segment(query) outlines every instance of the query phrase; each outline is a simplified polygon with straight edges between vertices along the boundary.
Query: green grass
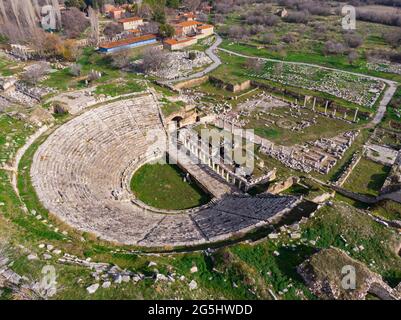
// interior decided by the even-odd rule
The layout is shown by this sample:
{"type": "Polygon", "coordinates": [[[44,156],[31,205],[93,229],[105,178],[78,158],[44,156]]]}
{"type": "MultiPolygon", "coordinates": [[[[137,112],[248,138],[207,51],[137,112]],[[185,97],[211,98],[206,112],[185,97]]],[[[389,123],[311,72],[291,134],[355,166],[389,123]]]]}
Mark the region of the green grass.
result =
{"type": "Polygon", "coordinates": [[[390,171],[390,167],[384,166],[367,159],[362,158],[344,184],[343,187],[348,190],[359,193],[367,195],[377,196],[386,178],[390,171]]]}
{"type": "Polygon", "coordinates": [[[396,220],[401,221],[401,204],[391,200],[383,200],[377,204],[372,208],[372,212],[376,215],[384,218],[388,220],[396,220]]]}
{"type": "Polygon", "coordinates": [[[100,95],[101,94],[113,97],[121,95],[133,93],[140,92],[144,90],[144,87],[137,82],[133,81],[128,81],[130,82],[122,83],[113,83],[100,85],[96,87],[95,93],[100,95]]]}
{"type": "Polygon", "coordinates": [[[177,101],[173,102],[166,98],[162,98],[161,100],[162,104],[161,109],[165,117],[167,117],[172,114],[181,110],[186,106],[185,102],[181,101],[177,101]]]}
{"type": "Polygon", "coordinates": [[[253,129],[255,130],[255,134],[273,141],[282,145],[289,145],[300,144],[309,141],[313,141],[322,138],[329,138],[347,131],[356,129],[360,126],[355,124],[350,124],[344,121],[330,118],[320,115],[316,115],[311,109],[302,109],[302,114],[296,118],[288,114],[289,107],[277,107],[271,110],[272,114],[284,117],[284,119],[291,121],[294,125],[298,124],[303,120],[307,121],[316,116],[316,123],[307,128],[304,129],[300,132],[280,127],[277,123],[283,119],[274,116],[270,114],[267,119],[277,122],[273,124],[268,122],[262,117],[256,116],[258,112],[253,112],[250,117],[242,117],[250,121],[247,123],[246,128],[253,129]],[[268,127],[264,126],[268,123],[268,127]]]}
{"type": "MultiPolygon", "coordinates": [[[[375,107],[371,108],[365,107],[337,97],[324,92],[317,91],[280,83],[267,79],[263,79],[251,76],[245,65],[246,59],[238,56],[230,55],[224,52],[219,52],[219,56],[223,63],[220,67],[213,71],[210,75],[219,79],[223,79],[225,83],[235,84],[243,82],[246,80],[255,80],[262,85],[266,86],[271,91],[274,93],[283,94],[286,96],[294,96],[299,98],[297,99],[303,99],[305,95],[318,97],[335,102],[336,106],[347,108],[351,112],[357,108],[361,111],[371,114],[375,107]]],[[[331,71],[325,71],[329,73],[331,71]]]]}
{"type": "Polygon", "coordinates": [[[185,175],[177,165],[163,164],[146,164],[136,172],[132,179],[131,188],[138,199],[151,206],[162,209],[181,210],[195,207],[207,203],[211,198],[201,190],[196,184],[182,181],[185,175]]]}
{"type": "Polygon", "coordinates": [[[381,127],[386,128],[397,131],[401,131],[401,115],[401,101],[401,86],[398,86],[396,91],[393,97],[388,106],[384,117],[380,125],[381,127]]]}
{"type": "MultiPolygon", "coordinates": [[[[94,81],[94,84],[106,84],[120,78],[126,80],[129,85],[134,86],[134,82],[132,81],[138,78],[141,79],[143,78],[132,73],[123,72],[119,69],[112,66],[110,56],[96,52],[94,48],[85,48],[82,54],[79,58],[76,63],[81,65],[81,75],[77,77],[72,76],[69,68],[67,68],[51,73],[47,79],[43,81],[43,85],[55,88],[64,91],[68,89],[82,89],[86,84],[81,80],[93,70],[101,72],[102,77],[94,81]]],[[[112,84],[110,89],[105,88],[106,92],[113,92],[112,84]]],[[[134,56],[139,53],[133,50],[132,55],[134,56]]],[[[129,91],[129,88],[125,89],[129,91]]]]}
{"type": "Polygon", "coordinates": [[[1,55],[0,56],[0,75],[3,76],[10,76],[14,75],[19,72],[22,71],[22,65],[19,63],[9,60],[5,57],[1,55]]]}
{"type": "Polygon", "coordinates": [[[29,125],[25,122],[5,114],[0,115],[0,163],[2,162],[11,164],[11,161],[17,149],[21,147],[25,142],[27,137],[35,131],[35,126],[29,125]]]}

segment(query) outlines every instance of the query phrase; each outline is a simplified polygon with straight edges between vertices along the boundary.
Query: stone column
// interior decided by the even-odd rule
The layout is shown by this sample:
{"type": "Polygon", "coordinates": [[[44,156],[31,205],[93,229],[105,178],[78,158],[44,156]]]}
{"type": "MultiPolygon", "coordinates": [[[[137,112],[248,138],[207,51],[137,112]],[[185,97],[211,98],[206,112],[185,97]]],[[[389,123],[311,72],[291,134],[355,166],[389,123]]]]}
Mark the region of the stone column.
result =
{"type": "Polygon", "coordinates": [[[324,111],[327,116],[327,112],[328,104],[330,102],[326,101],[325,106],[325,111],[324,111]]]}
{"type": "Polygon", "coordinates": [[[359,109],[358,107],[355,112],[354,118],[353,121],[356,122],[357,117],[359,109]]]}
{"type": "Polygon", "coordinates": [[[314,97],[312,110],[315,111],[316,101],[316,97],[314,97]]]}
{"type": "Polygon", "coordinates": [[[304,107],[306,107],[307,97],[308,96],[305,96],[304,101],[304,107]]]}

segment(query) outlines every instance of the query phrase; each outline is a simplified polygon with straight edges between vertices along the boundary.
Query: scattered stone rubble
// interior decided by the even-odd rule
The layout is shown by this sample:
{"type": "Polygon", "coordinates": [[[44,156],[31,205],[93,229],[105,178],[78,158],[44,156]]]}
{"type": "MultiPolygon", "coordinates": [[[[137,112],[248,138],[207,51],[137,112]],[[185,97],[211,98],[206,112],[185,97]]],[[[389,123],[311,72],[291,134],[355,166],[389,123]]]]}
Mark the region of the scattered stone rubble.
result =
{"type": "Polygon", "coordinates": [[[384,60],[376,59],[367,63],[367,68],[370,70],[382,72],[389,73],[401,74],[401,64],[399,63],[391,62],[384,60]]]}
{"type": "Polygon", "coordinates": [[[393,289],[383,281],[381,276],[371,271],[362,263],[349,257],[344,251],[336,248],[324,249],[314,255],[299,266],[297,270],[313,293],[321,299],[361,300],[365,298],[368,293],[385,300],[397,300],[401,299],[401,284],[393,289]],[[341,272],[346,265],[355,268],[355,289],[344,287],[342,280],[345,275],[341,272]]]}
{"type": "Polygon", "coordinates": [[[187,76],[194,72],[194,70],[204,67],[212,63],[212,61],[204,52],[196,51],[191,51],[191,54],[195,55],[193,59],[190,59],[190,51],[178,51],[166,54],[166,62],[162,69],[148,72],[152,75],[162,79],[171,80],[182,78],[187,76]]]}
{"type": "Polygon", "coordinates": [[[327,174],[343,156],[358,135],[360,131],[350,131],[332,138],[322,138],[313,142],[306,143],[303,145],[296,145],[291,147],[277,146],[273,143],[264,140],[260,151],[278,160],[288,167],[297,170],[309,173],[313,170],[323,174],[327,174]]]}
{"type": "Polygon", "coordinates": [[[316,67],[291,64],[271,63],[266,65],[263,73],[251,73],[250,76],[258,78],[267,79],[287,85],[295,86],[327,93],[342,99],[367,107],[372,107],[380,96],[385,87],[385,82],[371,80],[366,77],[354,75],[343,72],[322,70],[316,67]]]}

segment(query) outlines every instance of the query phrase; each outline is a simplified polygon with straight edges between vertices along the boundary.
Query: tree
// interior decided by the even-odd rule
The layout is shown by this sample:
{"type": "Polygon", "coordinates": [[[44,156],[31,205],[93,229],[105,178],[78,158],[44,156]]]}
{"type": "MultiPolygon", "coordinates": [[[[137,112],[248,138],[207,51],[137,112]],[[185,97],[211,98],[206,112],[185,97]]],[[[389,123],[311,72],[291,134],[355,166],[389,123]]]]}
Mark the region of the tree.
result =
{"type": "Polygon", "coordinates": [[[73,7],[66,10],[65,9],[62,13],[61,19],[64,31],[64,32],[68,38],[76,38],[80,36],[89,26],[89,22],[84,13],[77,8],[73,7]]]}
{"type": "Polygon", "coordinates": [[[258,73],[262,71],[264,67],[264,62],[258,59],[248,58],[245,63],[245,67],[249,70],[253,71],[258,73]]]}
{"type": "Polygon", "coordinates": [[[138,10],[137,15],[145,19],[150,19],[152,16],[152,10],[148,4],[144,3],[143,4],[139,6],[138,10]]]}
{"type": "Polygon", "coordinates": [[[358,54],[357,52],[353,50],[354,51],[350,51],[347,57],[348,61],[350,65],[354,65],[353,64],[358,58],[358,54]]]}
{"type": "Polygon", "coordinates": [[[145,34],[155,34],[159,33],[159,30],[160,24],[156,22],[152,21],[144,25],[140,26],[139,27],[140,31],[145,34]]]}
{"type": "Polygon", "coordinates": [[[141,68],[143,72],[156,71],[162,69],[168,64],[169,60],[169,54],[162,50],[158,48],[154,47],[149,47],[144,50],[143,53],[141,68]]]}
{"type": "Polygon", "coordinates": [[[348,33],[344,35],[344,39],[347,44],[350,48],[357,48],[363,44],[363,39],[359,35],[350,33],[348,33]]]}
{"type": "Polygon", "coordinates": [[[159,29],[159,33],[162,38],[170,38],[174,36],[175,35],[175,31],[174,27],[168,24],[162,24],[159,29]]]}
{"type": "Polygon", "coordinates": [[[394,48],[396,48],[401,45],[401,28],[399,28],[395,31],[387,32],[383,34],[383,37],[386,42],[394,48]]]}
{"type": "Polygon", "coordinates": [[[120,33],[123,31],[123,28],[121,24],[114,22],[109,22],[105,27],[103,32],[107,37],[111,38],[120,33]]]}
{"type": "Polygon", "coordinates": [[[196,11],[199,7],[201,3],[201,0],[183,0],[182,4],[183,4],[184,8],[185,7],[190,11],[196,11]]]}
{"type": "Polygon", "coordinates": [[[48,63],[44,62],[40,62],[36,64],[27,69],[22,75],[22,80],[29,84],[34,85],[35,85],[48,73],[50,69],[48,63]]]}
{"type": "Polygon", "coordinates": [[[296,39],[294,35],[290,34],[287,34],[282,37],[282,41],[288,44],[295,43],[297,39],[296,39]]]}
{"type": "Polygon", "coordinates": [[[77,77],[81,75],[82,67],[80,64],[73,64],[70,68],[69,70],[71,75],[77,77]]]}
{"type": "Polygon", "coordinates": [[[66,8],[71,7],[69,8],[74,7],[79,9],[82,10],[86,7],[86,4],[84,0],[65,0],[65,6],[68,7],[66,8]]]}
{"type": "Polygon", "coordinates": [[[325,43],[323,51],[325,55],[334,54],[340,54],[344,53],[345,49],[343,44],[329,40],[325,43]]]}
{"type": "Polygon", "coordinates": [[[180,5],[180,0],[167,0],[166,2],[166,6],[170,8],[178,9],[180,5]]]}
{"type": "Polygon", "coordinates": [[[153,12],[153,20],[161,24],[165,24],[166,22],[166,15],[164,9],[164,7],[159,6],[155,8],[153,12]]]}
{"type": "Polygon", "coordinates": [[[111,65],[116,68],[121,69],[129,67],[131,63],[131,56],[129,50],[124,50],[113,54],[111,57],[111,65]]]}

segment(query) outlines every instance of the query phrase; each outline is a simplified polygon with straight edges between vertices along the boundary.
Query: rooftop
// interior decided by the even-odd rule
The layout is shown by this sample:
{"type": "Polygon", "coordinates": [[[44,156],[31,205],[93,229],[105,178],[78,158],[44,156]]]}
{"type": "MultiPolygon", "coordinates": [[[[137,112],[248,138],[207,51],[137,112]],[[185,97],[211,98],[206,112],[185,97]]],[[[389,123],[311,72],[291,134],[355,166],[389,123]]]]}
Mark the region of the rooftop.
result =
{"type": "Polygon", "coordinates": [[[178,23],[177,26],[181,27],[185,27],[194,26],[201,25],[203,24],[197,21],[183,21],[185,22],[178,23]]]}
{"type": "Polygon", "coordinates": [[[207,29],[214,28],[214,26],[213,25],[209,25],[208,24],[204,25],[198,26],[198,29],[207,29]]]}
{"type": "Polygon", "coordinates": [[[135,43],[149,40],[154,39],[156,39],[156,35],[152,34],[147,34],[149,35],[144,35],[142,36],[129,38],[116,41],[112,42],[105,43],[100,45],[99,47],[102,48],[109,49],[123,46],[128,45],[135,43]]]}
{"type": "Polygon", "coordinates": [[[120,23],[124,23],[138,21],[143,21],[143,19],[139,17],[132,17],[128,18],[124,18],[119,20],[118,22],[120,23]]]}
{"type": "Polygon", "coordinates": [[[189,37],[181,39],[176,39],[172,38],[164,40],[164,43],[171,45],[173,45],[187,42],[193,40],[193,38],[192,37],[189,37]]]}

